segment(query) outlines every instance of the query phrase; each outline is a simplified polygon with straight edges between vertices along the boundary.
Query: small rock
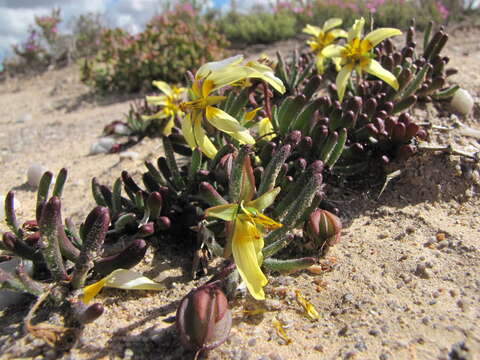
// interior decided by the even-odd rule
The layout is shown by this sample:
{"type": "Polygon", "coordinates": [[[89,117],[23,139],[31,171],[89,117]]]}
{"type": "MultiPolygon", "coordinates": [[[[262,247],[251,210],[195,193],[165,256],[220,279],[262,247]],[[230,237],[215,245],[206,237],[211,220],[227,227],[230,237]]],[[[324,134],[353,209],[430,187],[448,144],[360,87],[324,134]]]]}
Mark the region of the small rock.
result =
{"type": "Polygon", "coordinates": [[[463,89],[458,89],[460,90],[457,90],[452,98],[451,102],[451,106],[457,111],[462,114],[465,115],[469,114],[472,110],[474,105],[474,101],[472,96],[471,95],[467,90],[463,89]]]}
{"type": "Polygon", "coordinates": [[[387,360],[391,358],[390,355],[386,354],[388,353],[383,353],[379,356],[379,360],[387,360]]]}
{"type": "Polygon", "coordinates": [[[35,188],[37,188],[43,175],[47,170],[45,167],[40,164],[35,163],[31,165],[27,171],[27,183],[31,186],[35,188]]]}
{"type": "Polygon", "coordinates": [[[424,263],[418,263],[416,269],[414,273],[419,277],[425,279],[430,279],[430,275],[424,263]]]}
{"type": "Polygon", "coordinates": [[[99,144],[103,147],[109,151],[110,151],[114,144],[115,146],[116,141],[114,138],[110,137],[101,137],[98,141],[99,144]]]}
{"type": "Polygon", "coordinates": [[[255,338],[251,338],[247,343],[249,347],[254,347],[256,345],[257,341],[257,339],[255,338]]]}
{"type": "Polygon", "coordinates": [[[353,301],[353,295],[349,293],[345,294],[344,294],[342,298],[342,302],[347,303],[349,303],[353,301]]]}
{"type": "Polygon", "coordinates": [[[314,346],[314,350],[319,352],[323,352],[324,350],[324,346],[320,344],[318,344],[314,346]]]}
{"type": "Polygon", "coordinates": [[[370,329],[368,333],[370,333],[368,334],[372,336],[376,336],[380,335],[380,331],[377,329],[370,329]]]}
{"type": "Polygon", "coordinates": [[[348,325],[346,325],[340,329],[338,333],[339,336],[346,336],[348,331],[349,330],[348,325]]]}

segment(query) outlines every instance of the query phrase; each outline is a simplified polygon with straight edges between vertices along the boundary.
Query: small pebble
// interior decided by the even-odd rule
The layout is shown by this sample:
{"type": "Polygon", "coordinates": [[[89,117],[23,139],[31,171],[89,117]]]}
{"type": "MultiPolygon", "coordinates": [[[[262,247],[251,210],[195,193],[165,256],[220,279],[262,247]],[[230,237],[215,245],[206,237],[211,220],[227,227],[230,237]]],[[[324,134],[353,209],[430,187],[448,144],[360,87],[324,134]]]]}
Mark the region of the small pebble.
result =
{"type": "Polygon", "coordinates": [[[114,133],[118,135],[122,135],[127,136],[131,134],[131,131],[129,127],[123,124],[119,123],[120,124],[116,124],[114,128],[114,133]]]}
{"type": "Polygon", "coordinates": [[[319,352],[323,352],[324,350],[324,346],[320,344],[318,344],[314,346],[314,350],[319,352]]]}
{"type": "Polygon", "coordinates": [[[425,279],[429,279],[430,277],[430,275],[424,263],[418,263],[416,269],[414,273],[419,277],[425,279]]]}
{"type": "Polygon", "coordinates": [[[464,115],[465,115],[469,114],[472,110],[474,105],[474,101],[472,96],[471,95],[467,90],[463,89],[458,89],[460,90],[457,90],[452,98],[451,103],[450,103],[453,108],[460,113],[464,115]]]}
{"type": "Polygon", "coordinates": [[[139,155],[137,152],[133,151],[122,151],[124,152],[120,152],[119,155],[120,159],[125,159],[134,160],[138,159],[139,155]]]}
{"type": "Polygon", "coordinates": [[[27,183],[32,187],[37,188],[43,175],[47,170],[45,167],[40,164],[36,163],[31,165],[27,171],[27,183]]]}
{"type": "Polygon", "coordinates": [[[29,113],[23,113],[23,114],[19,116],[16,122],[17,123],[21,123],[30,122],[32,119],[32,115],[29,113]]]}

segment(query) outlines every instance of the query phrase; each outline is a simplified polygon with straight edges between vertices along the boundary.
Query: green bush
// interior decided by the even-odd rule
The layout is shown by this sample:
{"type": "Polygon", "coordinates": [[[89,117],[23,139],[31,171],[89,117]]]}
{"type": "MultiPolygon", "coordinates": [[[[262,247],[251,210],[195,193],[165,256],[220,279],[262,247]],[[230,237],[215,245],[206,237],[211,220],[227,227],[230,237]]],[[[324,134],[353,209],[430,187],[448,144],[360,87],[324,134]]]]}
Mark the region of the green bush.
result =
{"type": "Polygon", "coordinates": [[[219,24],[220,31],[225,34],[228,40],[234,43],[241,44],[252,44],[261,43],[265,44],[292,37],[297,33],[297,22],[296,17],[293,13],[286,11],[272,13],[262,12],[246,14],[240,14],[232,11],[220,19],[219,24]]]}
{"type": "Polygon", "coordinates": [[[136,35],[132,35],[121,29],[109,29],[104,32],[100,40],[100,51],[96,58],[93,62],[86,62],[82,70],[82,77],[83,81],[101,91],[130,92],[147,91],[152,89],[152,79],[159,79],[174,83],[181,81],[188,70],[192,70],[204,63],[212,60],[225,54],[226,39],[216,31],[214,25],[205,21],[190,6],[182,6],[153,18],[146,26],[144,31],[136,35]]]}

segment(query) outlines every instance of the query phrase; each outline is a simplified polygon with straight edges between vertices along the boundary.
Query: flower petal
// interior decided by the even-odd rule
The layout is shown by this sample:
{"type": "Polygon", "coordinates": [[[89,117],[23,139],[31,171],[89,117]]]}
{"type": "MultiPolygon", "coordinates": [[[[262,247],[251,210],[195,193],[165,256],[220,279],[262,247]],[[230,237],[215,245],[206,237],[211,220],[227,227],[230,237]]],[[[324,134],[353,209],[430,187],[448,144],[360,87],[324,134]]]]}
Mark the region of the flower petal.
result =
{"type": "Polygon", "coordinates": [[[168,99],[167,96],[163,95],[159,95],[161,96],[146,96],[146,100],[148,104],[160,106],[164,106],[168,103],[168,99]]]}
{"type": "Polygon", "coordinates": [[[276,197],[282,189],[280,187],[276,187],[257,198],[245,204],[246,206],[255,208],[257,211],[262,212],[268,207],[272,205],[274,202],[276,197]]]}
{"type": "Polygon", "coordinates": [[[329,58],[332,57],[341,57],[342,53],[345,51],[345,47],[344,47],[340,45],[332,44],[333,45],[329,45],[322,50],[321,55],[321,56],[329,58]]]}
{"type": "Polygon", "coordinates": [[[273,126],[269,118],[265,117],[259,121],[257,125],[258,129],[258,135],[264,139],[268,141],[274,138],[275,136],[273,126]]]}
{"type": "Polygon", "coordinates": [[[238,212],[238,205],[236,204],[224,204],[226,205],[221,205],[208,208],[205,213],[206,218],[207,217],[213,217],[221,219],[227,221],[233,221],[235,218],[238,212]]]}
{"type": "Polygon", "coordinates": [[[262,107],[258,107],[246,113],[245,114],[243,118],[242,123],[244,124],[252,120],[253,120],[256,115],[258,111],[262,109],[262,107]]]}
{"type": "Polygon", "coordinates": [[[345,65],[337,75],[336,80],[337,91],[340,103],[342,101],[345,93],[348,80],[350,77],[352,71],[352,67],[347,65],[345,65]]]}
{"type": "Polygon", "coordinates": [[[335,39],[338,38],[347,38],[348,34],[347,32],[341,29],[336,29],[329,31],[329,34],[333,36],[335,39]]]}
{"type": "Polygon", "coordinates": [[[186,116],[182,118],[181,123],[181,125],[182,133],[188,145],[193,149],[197,146],[194,136],[193,129],[193,123],[192,118],[193,114],[187,114],[186,116]]]}
{"type": "Polygon", "coordinates": [[[194,79],[201,79],[207,76],[212,72],[218,71],[223,69],[226,67],[239,64],[243,59],[243,55],[238,55],[231,57],[218,61],[210,62],[203,65],[198,69],[194,79]]]}
{"type": "Polygon", "coordinates": [[[234,138],[244,143],[250,144],[254,144],[255,142],[254,138],[250,135],[249,130],[240,125],[240,124],[237,120],[227,113],[219,109],[212,106],[207,106],[206,111],[206,118],[213,126],[219,130],[224,132],[230,135],[234,138]]]}
{"type": "Polygon", "coordinates": [[[304,33],[311,35],[315,37],[319,37],[318,36],[321,32],[322,31],[319,27],[310,25],[309,24],[301,31],[304,33]]]}
{"type": "Polygon", "coordinates": [[[353,39],[358,38],[359,40],[362,36],[362,34],[365,22],[364,18],[363,17],[357,20],[356,20],[354,24],[348,33],[347,42],[349,43],[353,41],[353,39]]]}
{"type": "Polygon", "coordinates": [[[366,40],[370,42],[372,46],[373,47],[374,47],[387,38],[394,36],[402,35],[402,32],[400,30],[393,28],[380,28],[371,32],[367,35],[365,36],[364,40],[366,40]]]}
{"type": "Polygon", "coordinates": [[[169,97],[173,97],[173,93],[172,89],[169,84],[163,81],[159,81],[153,81],[152,84],[160,90],[167,96],[169,97]]]}
{"type": "Polygon", "coordinates": [[[216,155],[217,151],[216,147],[215,147],[206,134],[202,126],[201,120],[201,116],[195,120],[193,126],[193,135],[196,143],[200,149],[207,157],[212,158],[216,155]]]}
{"type": "Polygon", "coordinates": [[[144,276],[140,273],[131,270],[123,269],[117,269],[107,276],[107,282],[104,287],[116,288],[128,290],[161,290],[166,289],[164,285],[156,282],[144,276]]]}
{"type": "Polygon", "coordinates": [[[273,69],[266,65],[259,63],[255,61],[247,62],[246,68],[254,71],[247,77],[252,78],[258,78],[266,82],[279,92],[283,94],[286,90],[284,85],[281,79],[280,79],[274,75],[273,69]]]}
{"type": "Polygon", "coordinates": [[[101,290],[105,285],[107,281],[108,276],[94,283],[84,287],[83,289],[83,293],[82,300],[85,304],[88,304],[101,290]]]}
{"type": "Polygon", "coordinates": [[[380,63],[379,63],[375,60],[372,59],[367,66],[366,65],[363,69],[370,74],[375,76],[381,79],[387,83],[396,90],[398,90],[399,86],[398,82],[395,76],[389,71],[382,67],[380,63]]]}
{"type": "Polygon", "coordinates": [[[257,256],[257,248],[262,246],[259,240],[251,236],[256,232],[255,225],[247,221],[238,218],[235,222],[235,227],[232,242],[232,253],[240,275],[244,282],[245,282],[250,293],[256,300],[264,300],[265,296],[263,288],[268,282],[260,267],[257,256]]]}
{"type": "Polygon", "coordinates": [[[326,32],[336,27],[340,26],[343,22],[343,20],[339,18],[331,18],[326,21],[325,22],[322,29],[326,32]]]}

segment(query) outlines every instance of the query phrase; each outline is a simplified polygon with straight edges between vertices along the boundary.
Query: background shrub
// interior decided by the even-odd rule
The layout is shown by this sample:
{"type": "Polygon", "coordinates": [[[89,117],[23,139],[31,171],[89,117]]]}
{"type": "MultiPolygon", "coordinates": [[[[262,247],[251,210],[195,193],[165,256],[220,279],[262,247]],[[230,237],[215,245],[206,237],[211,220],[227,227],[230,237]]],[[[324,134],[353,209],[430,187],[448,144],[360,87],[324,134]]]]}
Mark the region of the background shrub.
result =
{"type": "Polygon", "coordinates": [[[216,31],[214,25],[205,21],[195,10],[192,6],[185,4],[154,18],[146,25],[145,31],[133,36],[122,29],[109,29],[104,31],[100,40],[100,50],[95,60],[91,63],[86,62],[82,72],[82,78],[87,83],[102,91],[114,91],[133,92],[144,91],[152,89],[151,83],[153,79],[159,79],[173,83],[181,81],[187,70],[192,70],[204,63],[226,55],[224,49],[227,43],[226,39],[216,31]]]}

